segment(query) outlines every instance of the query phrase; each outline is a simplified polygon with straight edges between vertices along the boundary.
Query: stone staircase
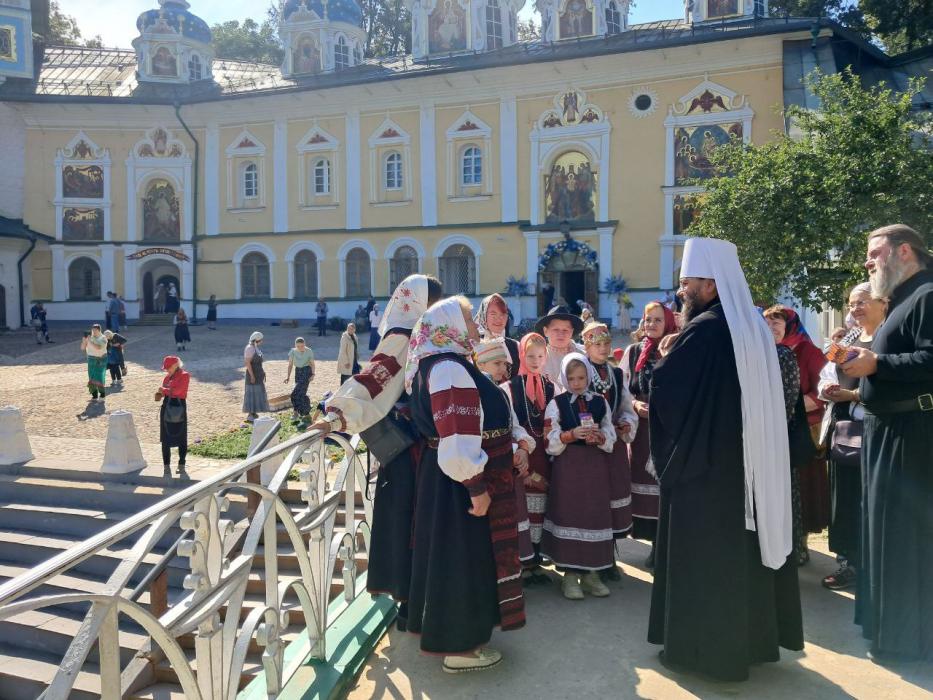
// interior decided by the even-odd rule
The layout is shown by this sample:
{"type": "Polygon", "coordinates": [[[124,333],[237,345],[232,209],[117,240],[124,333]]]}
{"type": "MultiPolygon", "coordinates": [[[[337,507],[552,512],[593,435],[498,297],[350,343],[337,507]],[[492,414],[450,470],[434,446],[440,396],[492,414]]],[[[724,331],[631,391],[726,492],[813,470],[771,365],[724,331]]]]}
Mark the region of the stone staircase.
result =
{"type": "Polygon", "coordinates": [[[168,313],[161,314],[157,313],[143,313],[138,320],[134,321],[133,325],[138,326],[169,326],[173,325],[174,314],[168,313]]]}
{"type": "MultiPolygon", "coordinates": [[[[153,477],[60,470],[0,467],[0,584],[190,484],[153,477]]],[[[0,621],[0,700],[34,700],[50,684],[89,606],[85,603],[67,603],[0,621]]],[[[133,544],[132,538],[89,559],[27,596],[99,591],[133,544]]],[[[141,700],[184,699],[176,674],[157,654],[149,655],[150,664],[143,664],[136,690],[125,697],[141,700]]],[[[147,647],[148,639],[143,630],[121,616],[119,641],[122,668],[147,647]]],[[[96,644],[74,685],[71,699],[101,698],[96,644]]],[[[260,548],[248,583],[246,600],[240,615],[241,622],[254,608],[264,606],[264,563],[260,548]]],[[[181,585],[188,568],[188,559],[175,558],[168,564],[166,597],[169,606],[189,593],[181,585]]],[[[165,534],[154,551],[145,558],[129,584],[134,587],[177,539],[182,532],[175,526],[165,534]]],[[[289,626],[283,636],[286,643],[295,639],[305,627],[303,611],[294,596],[284,606],[290,611],[289,626]]],[[[241,689],[262,672],[261,649],[253,640],[240,681],[241,689]]],[[[280,583],[291,577],[300,577],[297,560],[291,547],[279,551],[278,564],[280,583]]],[[[300,483],[291,482],[279,492],[294,514],[304,508],[300,483]]],[[[228,517],[241,518],[245,514],[246,500],[234,498],[228,517]]],[[[193,664],[195,640],[189,633],[178,640],[193,664]]],[[[342,593],[344,585],[342,576],[333,577],[330,594],[332,600],[342,593]]],[[[145,590],[137,601],[145,607],[150,607],[150,594],[145,590]]],[[[289,542],[284,527],[279,523],[278,542],[289,542]]],[[[356,560],[358,574],[366,570],[365,555],[356,560]]],[[[341,505],[335,527],[340,527],[345,520],[345,510],[341,505]]],[[[362,494],[357,491],[357,503],[362,506],[362,494]]]]}

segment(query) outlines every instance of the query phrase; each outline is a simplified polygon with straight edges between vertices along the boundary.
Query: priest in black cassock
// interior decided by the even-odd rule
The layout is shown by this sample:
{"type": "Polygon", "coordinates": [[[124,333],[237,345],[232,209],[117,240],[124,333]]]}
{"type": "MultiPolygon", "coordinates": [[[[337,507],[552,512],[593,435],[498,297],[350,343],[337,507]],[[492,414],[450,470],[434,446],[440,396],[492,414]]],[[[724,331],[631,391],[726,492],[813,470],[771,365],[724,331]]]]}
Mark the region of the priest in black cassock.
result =
{"type": "Polygon", "coordinates": [[[919,660],[933,661],[933,270],[933,256],[917,231],[898,223],[875,230],[869,235],[867,263],[874,297],[889,298],[887,318],[876,333],[870,350],[860,349],[857,357],[842,365],[842,372],[861,379],[859,394],[865,410],[862,462],[862,555],[857,577],[856,620],[871,643],[870,657],[879,663],[919,660]]]}
{"type": "Polygon", "coordinates": [[[781,379],[774,339],[754,305],[733,244],[713,239],[688,239],[684,251],[679,295],[683,300],[686,325],[667,356],[654,367],[649,408],[651,452],[661,486],[661,502],[648,637],[649,642],[664,645],[660,661],[670,669],[692,671],[724,681],[747,680],[750,664],[779,660],[779,647],[802,650],[803,638],[797,570],[790,556],[792,545],[790,465],[781,379]]]}

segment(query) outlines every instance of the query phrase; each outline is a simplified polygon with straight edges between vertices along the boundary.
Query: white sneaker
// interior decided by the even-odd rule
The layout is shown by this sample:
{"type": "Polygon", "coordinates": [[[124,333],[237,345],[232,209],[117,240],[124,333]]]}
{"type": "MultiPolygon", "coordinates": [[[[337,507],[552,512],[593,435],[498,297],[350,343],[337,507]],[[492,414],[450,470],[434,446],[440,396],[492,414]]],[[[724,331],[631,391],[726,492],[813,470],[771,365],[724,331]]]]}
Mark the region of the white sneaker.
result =
{"type": "Polygon", "coordinates": [[[598,572],[594,571],[589,571],[581,577],[581,587],[583,591],[595,597],[606,597],[610,595],[610,589],[600,580],[598,572]]]}
{"type": "Polygon", "coordinates": [[[484,647],[479,649],[471,656],[445,656],[443,663],[443,670],[448,673],[459,673],[483,670],[490,668],[498,664],[502,659],[501,653],[493,649],[484,647]]]}
{"type": "Polygon", "coordinates": [[[569,600],[580,600],[584,599],[584,594],[580,584],[579,575],[572,573],[564,573],[561,584],[561,591],[565,598],[569,600]]]}

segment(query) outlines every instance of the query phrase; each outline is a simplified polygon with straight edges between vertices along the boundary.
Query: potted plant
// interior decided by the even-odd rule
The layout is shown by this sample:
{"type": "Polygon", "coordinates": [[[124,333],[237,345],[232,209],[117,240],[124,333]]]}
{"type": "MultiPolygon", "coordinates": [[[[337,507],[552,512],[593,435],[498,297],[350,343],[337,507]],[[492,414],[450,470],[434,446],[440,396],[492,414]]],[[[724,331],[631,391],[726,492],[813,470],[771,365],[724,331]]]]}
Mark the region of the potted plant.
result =
{"type": "Polygon", "coordinates": [[[621,330],[626,331],[631,328],[631,320],[630,309],[634,306],[628,293],[627,282],[621,275],[613,275],[606,278],[604,282],[604,292],[614,295],[616,299],[617,308],[618,324],[621,330]]]}

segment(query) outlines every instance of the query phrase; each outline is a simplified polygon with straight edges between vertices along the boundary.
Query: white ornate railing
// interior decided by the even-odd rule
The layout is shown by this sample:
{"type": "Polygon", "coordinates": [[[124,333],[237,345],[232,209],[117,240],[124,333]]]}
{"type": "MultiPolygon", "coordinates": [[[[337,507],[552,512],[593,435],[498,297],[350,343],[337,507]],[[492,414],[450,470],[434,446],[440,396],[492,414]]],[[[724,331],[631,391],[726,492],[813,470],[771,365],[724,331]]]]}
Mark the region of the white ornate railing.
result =
{"type": "MultiPolygon", "coordinates": [[[[317,432],[301,434],[187,488],[0,585],[0,621],[30,611],[77,603],[91,604],[44,698],[66,699],[93,646],[97,642],[102,698],[120,698],[153,682],[153,666],[169,664],[187,700],[235,699],[249,654],[260,650],[267,694],[272,698],[307,657],[325,659],[325,632],[357,594],[357,556],[369,551],[372,503],[366,496],[367,458],[356,453],[358,437],[349,441],[335,434],[325,440],[317,432]],[[42,596],[41,585],[62,586],[54,580],[86,560],[132,537],[138,538],[98,593],[77,592],[42,596]],[[165,593],[165,571],[154,577],[142,576],[156,546],[175,525],[188,533],[177,545],[178,557],[188,559],[182,592],[169,601],[165,593]],[[120,663],[120,618],[127,618],[143,629],[151,642],[126,664],[120,663]],[[308,650],[306,655],[290,654],[286,664],[282,634],[289,625],[287,607],[299,604],[307,626],[295,641],[308,650]],[[246,614],[247,584],[257,571],[265,600],[246,614]],[[296,557],[301,576],[279,576],[278,556],[296,557]],[[140,580],[151,586],[149,606],[138,603],[130,583],[140,580]],[[301,484],[301,504],[288,504],[282,497],[283,489],[294,488],[294,469],[301,484]],[[343,595],[331,596],[332,582],[338,566],[342,575],[343,595]],[[179,639],[194,634],[194,654],[190,659],[179,639]],[[285,543],[279,543],[279,526],[285,529],[285,543]],[[343,524],[336,524],[341,505],[344,510],[343,524]]],[[[275,431],[256,447],[264,449],[275,431]]]]}

